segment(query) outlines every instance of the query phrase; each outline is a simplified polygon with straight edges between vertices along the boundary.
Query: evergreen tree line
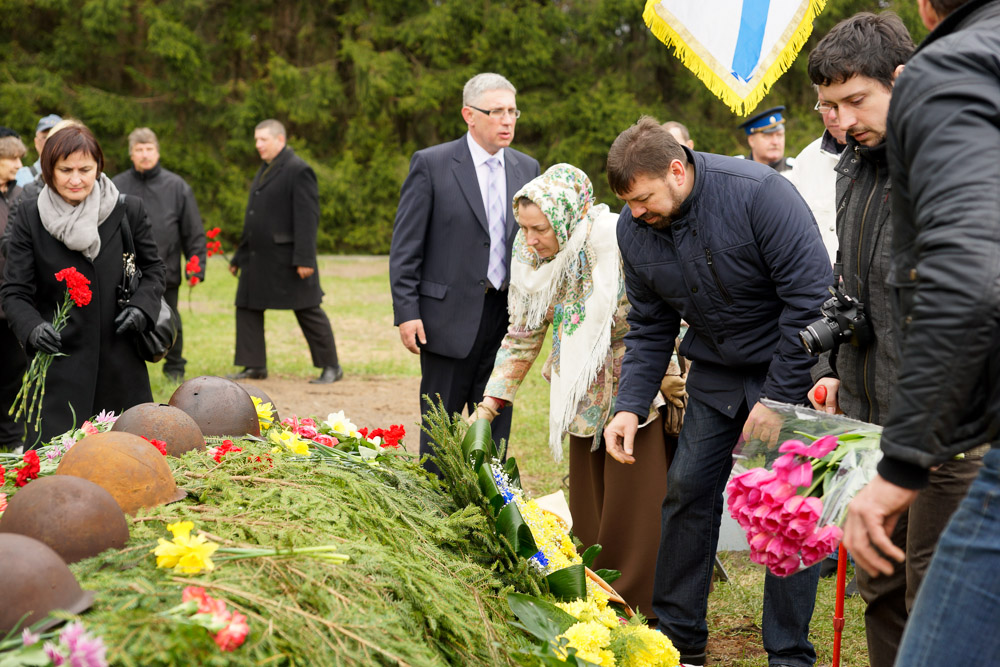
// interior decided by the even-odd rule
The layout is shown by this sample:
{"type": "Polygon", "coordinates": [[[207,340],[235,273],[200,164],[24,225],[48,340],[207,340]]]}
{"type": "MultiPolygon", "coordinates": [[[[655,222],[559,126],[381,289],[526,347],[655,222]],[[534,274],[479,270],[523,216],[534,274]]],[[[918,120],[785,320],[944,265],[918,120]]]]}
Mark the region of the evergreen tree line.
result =
{"type": "MultiPolygon", "coordinates": [[[[26,162],[36,159],[31,141],[38,117],[53,112],[85,121],[103,144],[109,176],[130,167],[126,135],[137,126],[149,126],[159,135],[163,166],[182,175],[192,186],[207,227],[221,226],[228,245],[239,239],[249,183],[260,161],[253,147],[253,129],[260,120],[273,116],[287,125],[290,145],[317,170],[321,198],[320,252],[387,253],[399,191],[414,150],[459,137],[466,129],[459,113],[463,82],[480,71],[502,72],[517,88],[521,115],[513,146],[534,156],[544,166],[569,161],[591,175],[599,199],[618,209],[604,177],[605,153],[617,134],[643,114],[687,124],[699,150],[728,154],[746,152],[739,119],[704,87],[642,23],[643,0],[5,0],[0,12],[3,58],[0,62],[0,123],[20,131],[30,149],[26,162]]],[[[786,104],[788,154],[792,156],[823,131],[806,70],[807,53],[836,22],[859,11],[895,10],[919,40],[925,35],[913,0],[829,0],[805,49],[757,109],[786,104]]]]}

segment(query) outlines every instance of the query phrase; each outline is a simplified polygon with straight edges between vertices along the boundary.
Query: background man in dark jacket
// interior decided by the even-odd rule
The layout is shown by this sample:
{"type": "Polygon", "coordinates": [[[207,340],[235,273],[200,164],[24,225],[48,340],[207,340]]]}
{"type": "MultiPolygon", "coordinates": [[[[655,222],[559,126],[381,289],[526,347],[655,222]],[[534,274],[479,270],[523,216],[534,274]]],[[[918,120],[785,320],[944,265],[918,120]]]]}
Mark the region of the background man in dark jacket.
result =
{"type": "MultiPolygon", "coordinates": [[[[608,179],[612,190],[626,202],[617,226],[631,311],[615,416],[604,432],[609,453],[622,463],[633,463],[643,452],[633,452],[633,436],[665,373],[682,318],[690,325],[679,352],[693,362],[687,382],[689,401],[676,452],[669,470],[653,602],[660,628],[680,651],[682,664],[704,665],[707,640],[707,602],[723,507],[722,493],[733,464],[732,451],[742,433],[747,439],[776,440],[779,426],[773,412],[760,403],[762,397],[793,404],[805,402],[813,361],[800,345],[797,332],[816,319],[832,279],[829,260],[813,216],[792,185],[774,170],[752,161],[695,152],[682,146],[653,119],[646,117],[618,136],[608,155],[608,179]]],[[[765,577],[763,641],[771,665],[812,666],[816,657],[808,636],[818,578],[818,566],[786,578],[765,577]]]]}
{"type": "MultiPolygon", "coordinates": [[[[888,111],[894,83],[915,48],[903,23],[896,15],[863,13],[841,22],[823,38],[808,58],[811,79],[846,133],[848,146],[837,166],[836,202],[843,291],[864,303],[871,336],[867,344],[839,344],[834,355],[825,353],[812,374],[827,391],[825,403],[815,401],[815,388],[809,395],[815,407],[832,412],[842,411],[851,418],[877,424],[886,422],[899,364],[897,353],[898,342],[892,317],[892,291],[886,282],[891,274],[890,252],[892,239],[890,185],[885,137],[888,111]]],[[[892,667],[909,612],[943,529],[965,495],[980,466],[982,452],[968,452],[963,458],[948,460],[930,475],[930,484],[897,523],[891,539],[906,553],[906,559],[891,576],[874,578],[859,568],[857,575],[860,592],[867,604],[865,620],[870,666],[892,667]]]]}
{"type": "Polygon", "coordinates": [[[177,340],[164,360],[163,373],[174,382],[183,382],[186,362],[183,356],[183,341],[180,314],[177,306],[179,286],[183,277],[197,276],[202,283],[205,277],[206,245],[203,225],[191,187],[179,176],[161,166],[158,141],[152,129],[142,127],[132,131],[129,136],[129,153],[134,167],[117,175],[112,179],[121,193],[137,196],[143,200],[160,256],[166,267],[165,299],[178,316],[177,340]],[[186,260],[197,256],[201,270],[188,276],[182,275],[181,264],[182,249],[186,260]]]}
{"type": "Polygon", "coordinates": [[[310,382],[316,384],[330,384],[344,377],[338,360],[334,337],[328,317],[320,306],[323,295],[317,270],[316,239],[319,220],[319,194],[315,172],[286,143],[285,127],[277,120],[269,119],[258,124],[254,135],[256,148],[263,162],[252,181],[241,241],[231,261],[230,272],[240,276],[236,298],[236,341],[235,364],[245,366],[244,370],[228,377],[235,379],[267,378],[263,312],[267,309],[289,309],[293,310],[309,346],[314,366],[322,369],[320,376],[310,382]]]}
{"type": "MultiPolygon", "coordinates": [[[[520,111],[516,108],[514,85],[498,74],[484,73],[471,78],[464,87],[462,115],[470,131],[460,139],[418,151],[412,156],[409,173],[401,189],[390,253],[390,277],[395,321],[405,348],[420,356],[422,376],[420,394],[441,398],[448,412],[473,411],[475,402],[481,399],[499,347],[508,326],[507,297],[511,251],[517,227],[512,210],[512,195],[541,172],[537,160],[510,148],[520,111]]],[[[512,409],[508,406],[493,421],[493,437],[498,441],[509,436],[512,409]]],[[[420,453],[429,453],[429,438],[421,431],[420,453]]]]}
{"type": "Polygon", "coordinates": [[[1000,140],[1000,0],[919,0],[921,15],[931,32],[896,81],[889,110],[887,138],[892,189],[893,248],[891,277],[901,348],[899,373],[881,443],[883,454],[876,477],[850,504],[844,538],[858,565],[875,574],[893,574],[891,558],[902,562],[905,553],[889,539],[896,522],[930,480],[931,468],[980,443],[991,442],[994,448],[984,456],[982,469],[942,535],[908,621],[896,664],[914,667],[937,665],[993,665],[1000,654],[1000,512],[997,505],[1000,494],[1000,327],[997,315],[1000,297],[1000,172],[997,168],[1000,140]]]}

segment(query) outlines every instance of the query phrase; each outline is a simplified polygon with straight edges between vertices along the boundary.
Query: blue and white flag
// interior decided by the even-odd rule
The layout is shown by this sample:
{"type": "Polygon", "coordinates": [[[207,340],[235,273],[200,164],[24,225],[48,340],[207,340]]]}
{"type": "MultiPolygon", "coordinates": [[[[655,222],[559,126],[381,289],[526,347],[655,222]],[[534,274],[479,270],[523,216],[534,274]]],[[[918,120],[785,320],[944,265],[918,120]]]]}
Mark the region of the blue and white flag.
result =
{"type": "Polygon", "coordinates": [[[717,96],[739,115],[748,115],[763,98],[776,80],[788,69],[811,34],[813,21],[826,5],[826,0],[647,0],[643,19],[657,38],[668,46],[674,47],[675,55],[717,96]]]}

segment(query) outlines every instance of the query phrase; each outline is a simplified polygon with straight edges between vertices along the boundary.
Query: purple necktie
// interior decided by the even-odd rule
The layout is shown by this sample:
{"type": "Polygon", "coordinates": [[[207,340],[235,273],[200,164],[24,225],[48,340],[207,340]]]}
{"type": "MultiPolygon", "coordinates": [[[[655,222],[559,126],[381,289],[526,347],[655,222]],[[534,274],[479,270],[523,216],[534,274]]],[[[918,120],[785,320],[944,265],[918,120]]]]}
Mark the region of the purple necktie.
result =
{"type": "Polygon", "coordinates": [[[487,213],[490,235],[490,255],[487,276],[489,280],[496,289],[500,289],[506,277],[506,265],[505,261],[506,247],[506,232],[503,199],[500,180],[502,165],[499,159],[491,156],[485,163],[490,169],[487,192],[487,213]]]}

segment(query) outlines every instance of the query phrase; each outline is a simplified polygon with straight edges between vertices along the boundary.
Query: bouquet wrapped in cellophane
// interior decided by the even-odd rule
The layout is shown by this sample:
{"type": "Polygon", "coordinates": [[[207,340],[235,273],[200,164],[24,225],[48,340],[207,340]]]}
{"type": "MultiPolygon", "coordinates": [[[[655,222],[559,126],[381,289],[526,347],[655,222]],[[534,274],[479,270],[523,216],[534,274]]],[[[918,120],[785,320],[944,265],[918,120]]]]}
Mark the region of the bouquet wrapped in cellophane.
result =
{"type": "Polygon", "coordinates": [[[751,560],[766,567],[777,576],[787,576],[821,561],[836,549],[842,536],[841,526],[850,500],[874,477],[881,454],[879,447],[882,427],[800,406],[793,406],[764,399],[762,403],[780,417],[780,428],[776,442],[748,441],[738,445],[734,453],[736,467],[727,487],[729,512],[747,534],[751,560]]]}

